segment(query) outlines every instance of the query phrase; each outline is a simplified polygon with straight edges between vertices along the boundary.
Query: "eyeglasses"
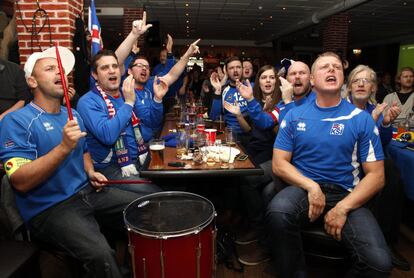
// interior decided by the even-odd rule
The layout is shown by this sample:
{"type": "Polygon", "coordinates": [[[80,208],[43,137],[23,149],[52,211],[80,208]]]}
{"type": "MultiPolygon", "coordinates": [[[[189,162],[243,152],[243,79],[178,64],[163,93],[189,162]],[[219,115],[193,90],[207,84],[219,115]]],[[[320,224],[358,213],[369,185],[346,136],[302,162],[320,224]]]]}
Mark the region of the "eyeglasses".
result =
{"type": "Polygon", "coordinates": [[[131,67],[131,68],[134,67],[142,68],[147,70],[148,69],[149,71],[149,65],[144,64],[140,63],[135,63],[137,64],[133,64],[131,67]]]}
{"type": "Polygon", "coordinates": [[[368,83],[372,83],[372,80],[371,79],[363,78],[360,78],[352,80],[352,84],[360,84],[362,81],[363,86],[364,85],[368,83]]]}

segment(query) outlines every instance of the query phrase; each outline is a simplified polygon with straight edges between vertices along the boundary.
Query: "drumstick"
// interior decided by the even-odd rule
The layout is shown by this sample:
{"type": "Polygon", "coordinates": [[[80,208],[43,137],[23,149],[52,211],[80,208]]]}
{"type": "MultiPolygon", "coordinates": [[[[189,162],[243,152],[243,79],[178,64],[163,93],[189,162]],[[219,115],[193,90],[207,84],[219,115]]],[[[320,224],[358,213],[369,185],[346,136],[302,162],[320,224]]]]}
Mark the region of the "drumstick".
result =
{"type": "Polygon", "coordinates": [[[101,181],[100,183],[105,184],[141,184],[152,183],[152,181],[148,180],[109,180],[105,181],[101,181]]]}
{"type": "MultiPolygon", "coordinates": [[[[152,181],[148,180],[108,180],[106,181],[101,181],[100,183],[108,185],[115,184],[145,184],[152,183],[152,181]]],[[[102,189],[102,187],[100,187],[96,189],[96,192],[100,192],[102,189]]]]}
{"type": "Polygon", "coordinates": [[[56,56],[58,64],[59,71],[63,88],[64,92],[64,96],[68,113],[69,119],[69,120],[73,120],[73,116],[70,104],[69,96],[68,95],[68,91],[66,83],[65,74],[64,74],[61,60],[58,48],[57,42],[55,41],[56,56]]]}

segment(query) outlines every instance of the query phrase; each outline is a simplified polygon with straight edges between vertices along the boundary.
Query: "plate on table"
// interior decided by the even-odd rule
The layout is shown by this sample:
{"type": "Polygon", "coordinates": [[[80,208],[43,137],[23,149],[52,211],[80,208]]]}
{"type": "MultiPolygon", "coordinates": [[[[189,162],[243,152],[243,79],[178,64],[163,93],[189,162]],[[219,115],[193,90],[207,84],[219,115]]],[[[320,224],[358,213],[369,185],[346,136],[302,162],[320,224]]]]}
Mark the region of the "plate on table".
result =
{"type": "Polygon", "coordinates": [[[205,147],[202,147],[200,152],[207,153],[207,157],[211,157],[215,159],[218,158],[223,161],[228,161],[230,155],[230,163],[233,163],[236,156],[240,154],[240,150],[236,148],[232,147],[228,147],[224,146],[220,147],[214,146],[209,146],[205,147]]]}

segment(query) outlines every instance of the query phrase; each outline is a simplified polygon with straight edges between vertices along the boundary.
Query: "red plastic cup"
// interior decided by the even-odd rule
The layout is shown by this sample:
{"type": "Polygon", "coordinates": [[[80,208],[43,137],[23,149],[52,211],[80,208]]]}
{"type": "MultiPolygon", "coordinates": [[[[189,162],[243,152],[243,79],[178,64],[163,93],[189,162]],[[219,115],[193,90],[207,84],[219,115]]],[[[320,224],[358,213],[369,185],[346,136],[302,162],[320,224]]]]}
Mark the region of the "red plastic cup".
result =
{"type": "Polygon", "coordinates": [[[205,129],[204,131],[206,135],[206,142],[207,142],[211,145],[213,145],[216,139],[216,134],[217,130],[215,129],[205,129]]]}

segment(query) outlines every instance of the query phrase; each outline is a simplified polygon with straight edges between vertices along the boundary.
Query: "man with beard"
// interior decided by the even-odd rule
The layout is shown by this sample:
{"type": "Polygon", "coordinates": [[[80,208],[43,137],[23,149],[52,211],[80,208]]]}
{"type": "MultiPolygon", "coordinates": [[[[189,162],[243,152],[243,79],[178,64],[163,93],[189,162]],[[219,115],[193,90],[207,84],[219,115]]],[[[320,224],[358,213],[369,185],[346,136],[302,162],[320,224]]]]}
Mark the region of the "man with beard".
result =
{"type": "Polygon", "coordinates": [[[397,75],[396,80],[400,87],[399,91],[389,94],[384,98],[384,102],[386,102],[391,107],[395,101],[400,108],[401,112],[396,121],[401,121],[405,119],[410,113],[414,112],[414,71],[412,67],[406,67],[401,69],[397,75]]]}
{"type": "MultiPolygon", "coordinates": [[[[95,170],[85,142],[86,131],[81,118],[76,111],[72,109],[74,120],[68,120],[68,110],[61,105],[63,94],[62,82],[57,61],[55,48],[50,48],[42,52],[33,53],[28,59],[24,67],[27,83],[33,92],[34,100],[20,110],[10,113],[4,118],[0,136],[0,157],[5,163],[5,170],[14,189],[17,208],[34,238],[62,249],[82,263],[87,277],[123,277],[116,262],[115,253],[108,243],[101,231],[101,227],[109,227],[124,232],[122,214],[123,208],[141,195],[117,189],[111,186],[105,186],[106,177],[95,170]]],[[[59,47],[62,66],[66,75],[70,73],[75,62],[74,56],[67,48],[59,47]]]]}
{"type": "MultiPolygon", "coordinates": [[[[144,141],[147,142],[153,138],[154,134],[160,130],[163,117],[163,106],[162,104],[164,95],[157,94],[154,90],[154,80],[158,77],[150,76],[150,70],[148,60],[143,56],[135,56],[132,60],[128,68],[128,74],[132,75],[135,81],[135,92],[137,97],[137,101],[145,108],[138,112],[138,116],[141,120],[141,130],[144,141]]],[[[198,48],[197,43],[200,41],[198,40],[190,45],[188,49],[178,62],[163,76],[158,78],[168,86],[170,86],[180,77],[186,66],[191,55],[198,53],[198,48]]]]}
{"type": "Polygon", "coordinates": [[[242,96],[235,84],[242,79],[242,65],[241,60],[237,57],[234,56],[227,59],[225,63],[226,70],[228,79],[228,83],[222,87],[217,73],[213,73],[211,77],[211,82],[214,89],[214,93],[210,115],[211,120],[217,120],[224,112],[224,120],[229,128],[230,126],[237,135],[242,144],[247,144],[249,137],[248,133],[251,127],[247,124],[241,125],[240,122],[248,123],[245,121],[239,121],[236,117],[247,117],[247,101],[242,96]],[[223,108],[223,102],[225,102],[239,106],[241,113],[237,116],[224,109],[223,108]]]}
{"type": "Polygon", "coordinates": [[[311,79],[316,98],[288,112],[280,125],[280,130],[275,142],[272,166],[273,172],[290,185],[278,193],[269,204],[266,215],[273,240],[272,247],[279,277],[306,277],[306,267],[301,238],[301,227],[308,225],[324,216],[323,221],[326,232],[346,247],[350,253],[354,263],[347,277],[388,277],[392,267],[387,245],[376,221],[369,209],[364,206],[384,185],[384,159],[378,130],[371,116],[342,98],[340,94],[344,79],[342,60],[335,53],[327,52],[319,56],[312,66],[311,79]]]}
{"type": "Polygon", "coordinates": [[[286,78],[288,82],[281,77],[282,102],[277,105],[271,112],[264,112],[258,102],[254,99],[253,94],[248,94],[249,90],[241,90],[242,95],[247,101],[248,105],[247,106],[250,117],[258,128],[265,129],[272,128],[281,121],[288,111],[294,107],[299,106],[310,100],[314,99],[314,95],[311,91],[310,76],[310,72],[309,68],[304,62],[296,61],[289,67],[287,76],[286,78]]]}

